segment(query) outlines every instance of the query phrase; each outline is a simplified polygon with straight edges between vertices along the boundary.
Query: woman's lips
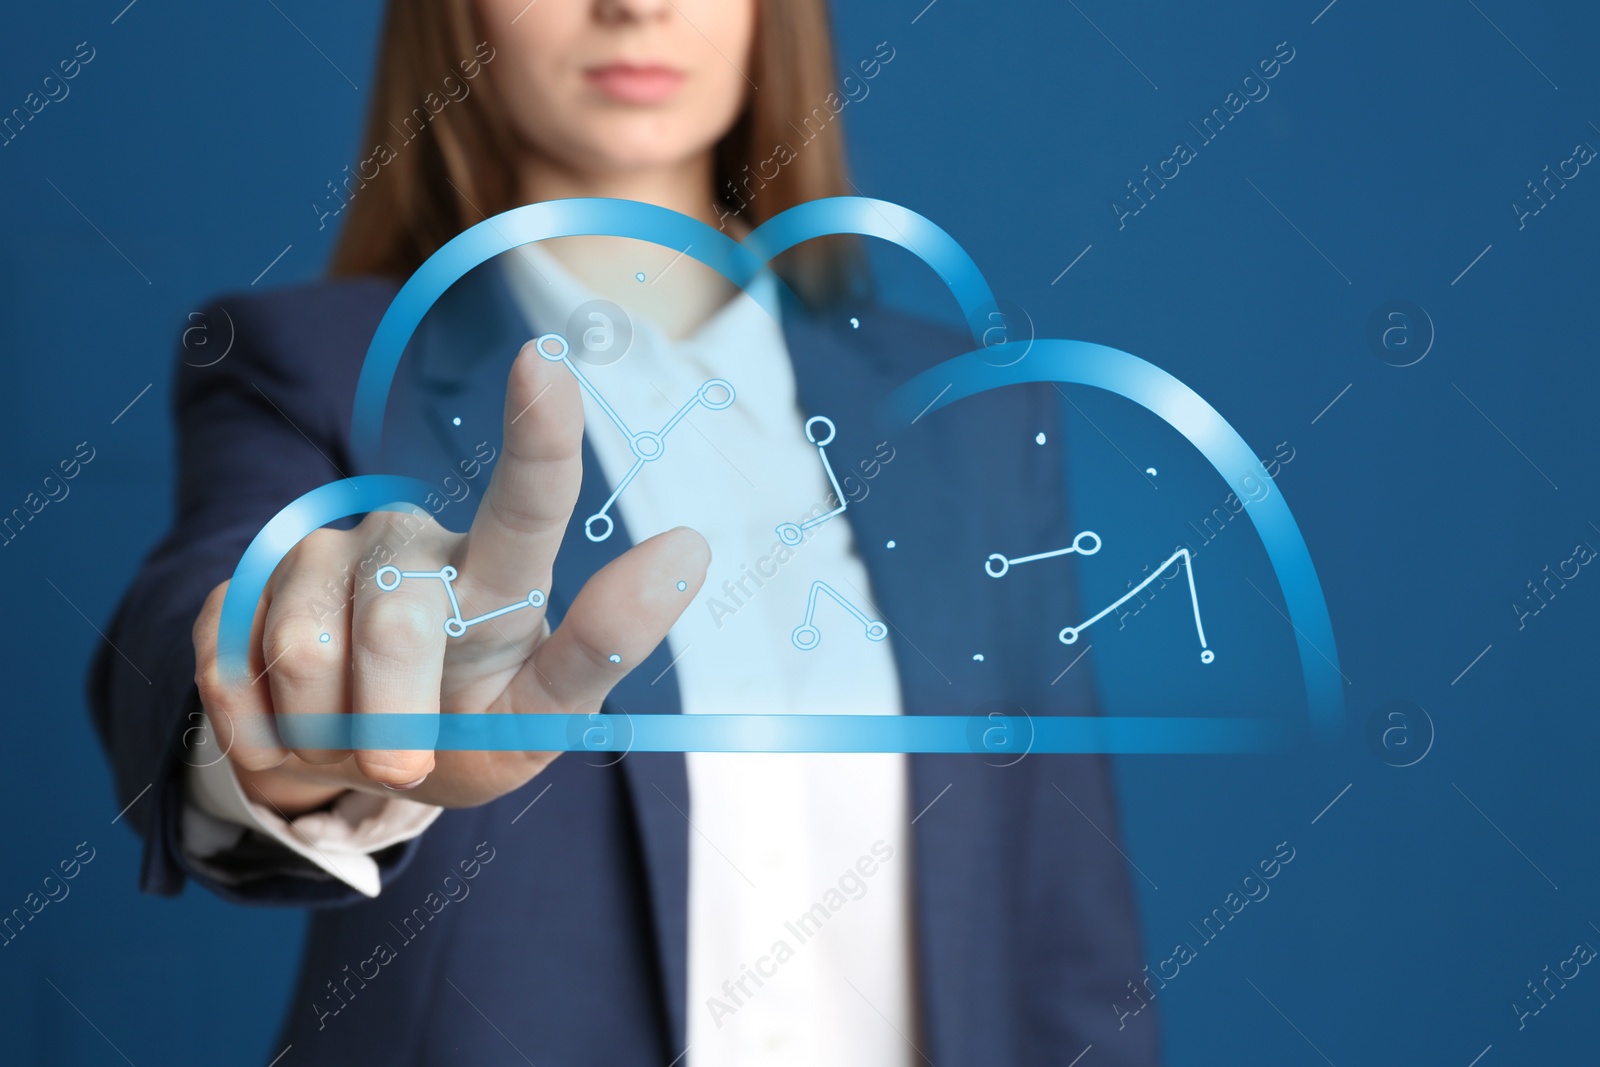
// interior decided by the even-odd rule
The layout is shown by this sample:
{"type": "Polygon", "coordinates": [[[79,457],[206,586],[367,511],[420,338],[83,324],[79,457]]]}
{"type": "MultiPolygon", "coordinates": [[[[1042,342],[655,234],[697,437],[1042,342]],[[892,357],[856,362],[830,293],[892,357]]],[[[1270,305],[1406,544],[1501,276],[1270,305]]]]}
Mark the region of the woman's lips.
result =
{"type": "Polygon", "coordinates": [[[620,103],[642,105],[660,103],[676,91],[684,79],[683,73],[665,66],[623,64],[619,63],[589,68],[584,72],[588,82],[608,97],[620,103]]]}

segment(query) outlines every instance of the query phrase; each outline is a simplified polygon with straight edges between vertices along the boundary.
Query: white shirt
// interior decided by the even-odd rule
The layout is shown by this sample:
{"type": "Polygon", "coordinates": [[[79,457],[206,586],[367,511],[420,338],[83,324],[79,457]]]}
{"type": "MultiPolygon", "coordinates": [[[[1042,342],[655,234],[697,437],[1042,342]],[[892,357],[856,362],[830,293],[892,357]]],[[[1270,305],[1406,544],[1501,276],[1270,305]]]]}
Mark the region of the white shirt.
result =
{"type": "MultiPolygon", "coordinates": [[[[894,754],[689,754],[688,1053],[690,1067],[809,1065],[908,1067],[916,1060],[910,917],[911,856],[905,756],[894,754]]],[[[635,317],[628,354],[610,365],[579,361],[576,365],[634,431],[657,430],[712,377],[732,383],[736,400],[723,411],[697,406],[665,439],[662,459],[647,463],[613,505],[635,542],[677,525],[690,525],[706,537],[714,555],[704,588],[667,637],[684,713],[900,713],[902,700],[888,642],[867,640],[860,623],[824,594],[812,622],[823,636],[804,652],[790,638],[804,620],[812,582],[821,579],[871,616],[871,588],[845,512],[813,528],[799,546],[784,546],[775,527],[825,513],[838,504],[804,428],[812,412],[799,409],[794,375],[781,326],[751,297],[741,293],[688,338],[677,342],[635,317]]],[[[369,895],[377,895],[377,867],[361,850],[366,838],[387,843],[420,833],[438,810],[396,797],[378,811],[354,799],[343,821],[338,810],[286,821],[242,797],[226,760],[193,776],[185,848],[215,819],[258,828],[369,895]]],[[[528,246],[503,258],[514,297],[538,329],[565,332],[573,309],[593,299],[547,252],[528,246]]],[[[626,438],[585,391],[586,436],[609,483],[616,486],[635,460],[626,438]]],[[[829,455],[837,469],[866,457],[829,455]]],[[[215,830],[199,850],[219,851],[215,830]]]]}

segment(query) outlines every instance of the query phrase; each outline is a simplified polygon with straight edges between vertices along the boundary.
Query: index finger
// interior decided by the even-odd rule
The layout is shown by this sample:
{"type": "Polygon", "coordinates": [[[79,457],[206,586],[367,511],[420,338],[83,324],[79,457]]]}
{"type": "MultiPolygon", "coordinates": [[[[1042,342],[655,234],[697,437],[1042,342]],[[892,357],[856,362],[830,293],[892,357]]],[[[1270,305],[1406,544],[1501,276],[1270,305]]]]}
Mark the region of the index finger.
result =
{"type": "Polygon", "coordinates": [[[553,565],[580,489],[582,478],[583,407],[578,382],[560,361],[541,355],[535,341],[528,342],[515,360],[507,384],[503,451],[468,534],[459,550],[457,565],[463,581],[487,595],[515,599],[528,596],[531,589],[548,590],[553,565]]]}

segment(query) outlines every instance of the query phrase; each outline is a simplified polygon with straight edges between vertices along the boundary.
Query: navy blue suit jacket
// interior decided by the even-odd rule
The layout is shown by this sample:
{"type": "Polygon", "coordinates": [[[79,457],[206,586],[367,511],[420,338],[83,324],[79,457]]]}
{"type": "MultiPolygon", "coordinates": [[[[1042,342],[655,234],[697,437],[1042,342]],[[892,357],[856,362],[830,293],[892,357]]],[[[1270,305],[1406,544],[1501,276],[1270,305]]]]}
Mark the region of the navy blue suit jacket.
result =
{"type": "MultiPolygon", "coordinates": [[[[124,656],[100,655],[91,680],[92,706],[125,802],[154,782],[150,800],[129,812],[146,842],[142,886],[175,895],[188,877],[239,903],[313,908],[303,967],[283,1034],[298,1064],[407,1063],[670,1064],[685,1050],[686,1005],[688,788],[682,755],[633,753],[612,766],[586,753],[566,754],[524,788],[483,807],[448,811],[420,838],[381,855],[382,896],[369,901],[340,883],[282,874],[228,888],[195,869],[181,851],[183,740],[198,712],[190,628],[207,593],[229,575],[251,537],[288,501],[345,474],[404,473],[440,484],[438,521],[463,530],[489,477],[470,462],[498,448],[506,371],[532,329],[516,312],[493,263],[464,278],[427,316],[407,351],[391,396],[382,471],[362,470],[349,447],[350,404],[366,345],[397,287],[387,280],[345,280],[222,301],[237,334],[229,355],[211,367],[178,366],[175,389],[180,465],[176,521],[129,589],[109,635],[124,656]]],[[[990,552],[1070,541],[1057,398],[1047,387],[1019,387],[981,395],[899,428],[880,421],[880,400],[905,378],[967,348],[960,337],[873,305],[815,315],[789,303],[783,323],[806,415],[827,414],[839,429],[829,455],[848,469],[887,439],[896,452],[847,512],[891,641],[907,713],[1093,714],[1089,663],[1060,674],[1074,654],[1055,639],[1062,621],[1076,617],[1071,566],[995,582],[981,567],[990,552]]],[[[1106,759],[1031,755],[1016,762],[978,755],[910,756],[915,966],[921,1054],[937,1065],[1066,1064],[1092,1043],[1096,1067],[1156,1063],[1153,1012],[1120,1022],[1114,1007],[1143,976],[1143,962],[1106,759]]],[[[583,490],[553,578],[552,622],[593,571],[632,543],[625,527],[601,545],[584,538],[580,524],[610,492],[587,449],[583,490]]],[[[678,695],[665,645],[615,689],[608,711],[676,714],[678,695]]]]}

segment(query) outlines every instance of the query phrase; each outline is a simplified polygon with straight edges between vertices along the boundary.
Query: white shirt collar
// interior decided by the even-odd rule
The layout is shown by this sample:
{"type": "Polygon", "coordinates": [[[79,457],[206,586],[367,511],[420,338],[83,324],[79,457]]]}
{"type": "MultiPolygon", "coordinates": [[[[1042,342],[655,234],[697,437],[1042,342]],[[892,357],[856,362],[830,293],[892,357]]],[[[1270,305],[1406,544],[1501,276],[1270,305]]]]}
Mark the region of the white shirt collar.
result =
{"type": "MultiPolygon", "coordinates": [[[[541,332],[561,332],[565,337],[571,316],[581,305],[601,298],[577,279],[554,257],[535,243],[522,246],[502,256],[512,293],[529,321],[541,332]]],[[[779,322],[778,286],[770,270],[764,270],[753,279],[741,296],[735,296],[685,338],[674,341],[656,323],[628,311],[636,344],[642,341],[646,350],[661,354],[680,346],[719,348],[753,330],[763,333],[779,322]]]]}

